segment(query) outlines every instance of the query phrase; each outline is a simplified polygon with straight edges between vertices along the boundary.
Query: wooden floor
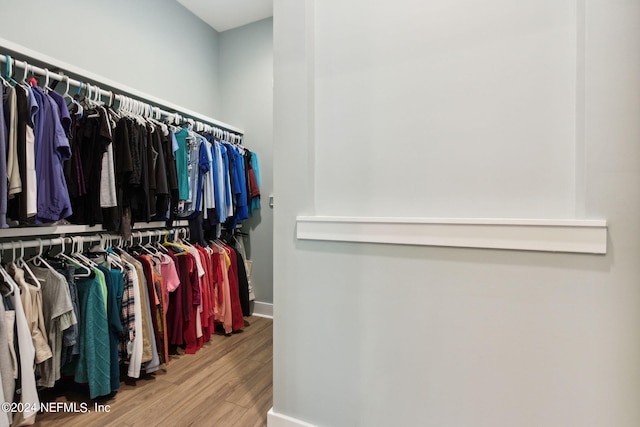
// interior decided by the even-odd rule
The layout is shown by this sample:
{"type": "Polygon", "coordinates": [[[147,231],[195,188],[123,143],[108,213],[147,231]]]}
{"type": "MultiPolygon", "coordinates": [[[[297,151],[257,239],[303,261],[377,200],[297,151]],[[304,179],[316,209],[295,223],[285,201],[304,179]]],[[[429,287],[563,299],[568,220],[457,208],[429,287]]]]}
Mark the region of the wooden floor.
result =
{"type": "Polygon", "coordinates": [[[35,426],[105,426],[109,425],[132,426],[234,426],[239,427],[266,426],[266,415],[272,404],[272,320],[258,317],[248,317],[249,325],[243,331],[230,336],[214,335],[208,343],[194,355],[183,355],[173,356],[168,367],[134,381],[126,380],[121,383],[121,389],[114,398],[97,403],[109,406],[110,412],[95,412],[95,402],[71,392],[64,395],[42,392],[41,397],[42,402],[65,401],[87,402],[90,413],[46,413],[37,415],[35,426]]]}

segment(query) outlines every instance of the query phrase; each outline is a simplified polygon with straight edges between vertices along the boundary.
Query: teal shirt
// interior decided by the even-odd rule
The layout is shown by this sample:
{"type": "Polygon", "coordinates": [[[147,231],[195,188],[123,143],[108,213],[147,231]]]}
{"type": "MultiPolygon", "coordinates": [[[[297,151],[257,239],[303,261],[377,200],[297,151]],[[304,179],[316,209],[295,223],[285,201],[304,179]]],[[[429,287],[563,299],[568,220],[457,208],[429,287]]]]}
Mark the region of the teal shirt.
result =
{"type": "Polygon", "coordinates": [[[174,134],[178,145],[178,148],[175,153],[176,169],[178,184],[179,200],[189,200],[189,182],[188,159],[189,155],[187,142],[188,130],[184,128],[174,134]]]}
{"type": "Polygon", "coordinates": [[[75,364],[75,381],[79,383],[88,383],[91,399],[101,396],[109,395],[111,391],[110,380],[110,357],[109,330],[105,305],[100,282],[98,277],[78,279],[77,288],[80,305],[81,320],[80,343],[80,354],[75,364]]]}

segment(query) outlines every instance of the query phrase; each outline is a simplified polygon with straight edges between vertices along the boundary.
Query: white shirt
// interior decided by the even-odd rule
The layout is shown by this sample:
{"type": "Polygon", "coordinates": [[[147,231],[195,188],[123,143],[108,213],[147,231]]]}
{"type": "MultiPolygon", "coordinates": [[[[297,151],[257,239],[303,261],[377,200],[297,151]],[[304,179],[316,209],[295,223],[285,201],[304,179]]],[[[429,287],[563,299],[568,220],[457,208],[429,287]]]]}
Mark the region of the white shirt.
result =
{"type": "Polygon", "coordinates": [[[15,414],[14,422],[22,416],[25,421],[19,424],[28,425],[32,423],[39,407],[40,402],[38,396],[33,366],[34,366],[35,352],[28,324],[23,310],[22,303],[19,297],[20,292],[19,287],[11,281],[10,285],[13,287],[14,291],[9,297],[15,308],[17,331],[18,338],[21,378],[22,393],[20,402],[26,404],[26,409],[23,414],[15,414]]]}
{"type": "MultiPolygon", "coordinates": [[[[103,208],[117,207],[117,201],[113,152],[113,143],[110,143],[107,147],[107,151],[103,154],[102,163],[100,190],[100,207],[103,208]]],[[[108,119],[108,116],[105,110],[103,118],[107,120],[107,126],[110,138],[112,141],[112,132],[111,125],[108,119]]]]}

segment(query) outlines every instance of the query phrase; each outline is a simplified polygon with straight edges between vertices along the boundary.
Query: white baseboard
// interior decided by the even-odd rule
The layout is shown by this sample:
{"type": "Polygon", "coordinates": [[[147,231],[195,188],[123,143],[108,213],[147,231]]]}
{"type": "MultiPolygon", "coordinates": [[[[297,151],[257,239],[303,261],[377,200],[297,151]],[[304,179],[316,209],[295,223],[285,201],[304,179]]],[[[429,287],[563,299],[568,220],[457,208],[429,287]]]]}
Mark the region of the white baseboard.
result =
{"type": "Polygon", "coordinates": [[[254,301],[254,307],[252,315],[260,317],[273,318],[273,304],[269,303],[254,301]]]}
{"type": "Polygon", "coordinates": [[[298,419],[282,414],[275,412],[272,407],[268,412],[267,419],[267,426],[270,427],[316,427],[314,425],[298,419]]]}

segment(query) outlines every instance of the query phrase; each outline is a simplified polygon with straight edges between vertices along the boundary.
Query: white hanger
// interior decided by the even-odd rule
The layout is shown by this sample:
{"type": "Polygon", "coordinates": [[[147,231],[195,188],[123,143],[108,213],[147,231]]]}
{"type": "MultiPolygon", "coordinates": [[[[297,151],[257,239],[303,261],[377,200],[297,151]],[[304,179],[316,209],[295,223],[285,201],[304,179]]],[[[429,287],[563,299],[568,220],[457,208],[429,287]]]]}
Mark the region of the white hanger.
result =
{"type": "Polygon", "coordinates": [[[84,239],[81,235],[72,237],[72,241],[75,245],[77,238],[78,247],[73,249],[76,250],[72,253],[72,257],[79,261],[80,261],[92,268],[96,268],[97,264],[82,254],[81,252],[84,245],[84,239]]]}
{"type": "Polygon", "coordinates": [[[4,278],[6,283],[9,288],[9,292],[5,295],[13,295],[16,290],[17,289],[19,293],[19,288],[13,279],[5,269],[0,265],[0,273],[4,278]]]}
{"type": "Polygon", "coordinates": [[[55,270],[42,256],[43,250],[43,246],[42,239],[38,238],[39,244],[39,249],[38,253],[34,257],[29,260],[29,262],[33,262],[34,266],[40,267],[39,263],[43,264],[45,267],[52,271],[56,271],[55,270]]]}
{"type": "Polygon", "coordinates": [[[44,69],[45,73],[45,82],[43,88],[46,92],[51,91],[49,84],[50,80],[49,71],[47,68],[44,69]]]}
{"type": "Polygon", "coordinates": [[[25,87],[29,87],[29,85],[27,79],[28,71],[30,67],[30,66],[25,60],[24,63],[24,72],[22,80],[19,83],[23,85],[25,87]]]}
{"type": "Polygon", "coordinates": [[[102,96],[101,93],[102,89],[100,87],[96,86],[95,99],[96,104],[100,106],[103,105],[102,99],[101,96],[102,96]]]}
{"type": "MultiPolygon", "coordinates": [[[[91,272],[90,268],[85,265],[81,263],[76,259],[72,258],[65,253],[65,237],[63,237],[61,243],[61,252],[54,256],[57,258],[61,258],[66,260],[78,267],[84,271],[84,273],[78,273],[77,270],[74,274],[75,277],[80,278],[85,278],[91,276],[91,272]]],[[[73,244],[73,238],[72,241],[73,244]]]]}
{"type": "Polygon", "coordinates": [[[16,260],[14,260],[14,264],[18,267],[24,270],[32,280],[32,284],[38,289],[42,288],[39,281],[31,269],[28,265],[24,260],[24,242],[20,239],[21,253],[20,257],[16,260]]]}

